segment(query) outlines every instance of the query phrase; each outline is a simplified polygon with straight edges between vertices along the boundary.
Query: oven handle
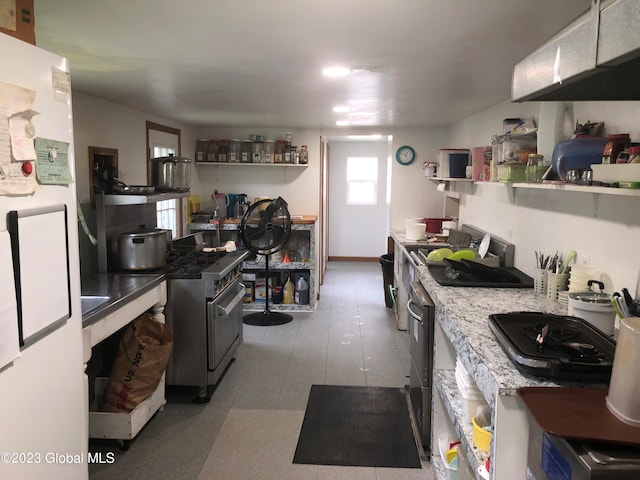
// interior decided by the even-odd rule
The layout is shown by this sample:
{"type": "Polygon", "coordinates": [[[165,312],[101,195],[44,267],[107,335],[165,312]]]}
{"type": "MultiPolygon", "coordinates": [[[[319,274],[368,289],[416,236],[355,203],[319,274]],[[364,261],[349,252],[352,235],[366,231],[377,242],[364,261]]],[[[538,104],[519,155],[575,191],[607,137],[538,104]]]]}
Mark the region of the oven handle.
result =
{"type": "Polygon", "coordinates": [[[416,305],[417,304],[413,303],[411,299],[407,301],[407,309],[411,317],[415,319],[417,321],[422,324],[422,320],[421,316],[415,313],[412,309],[412,305],[416,305]]]}
{"type": "Polygon", "coordinates": [[[245,295],[245,285],[241,283],[238,283],[238,292],[232,300],[225,306],[217,304],[215,305],[216,311],[216,315],[219,317],[228,317],[234,309],[243,299],[245,295]]]}

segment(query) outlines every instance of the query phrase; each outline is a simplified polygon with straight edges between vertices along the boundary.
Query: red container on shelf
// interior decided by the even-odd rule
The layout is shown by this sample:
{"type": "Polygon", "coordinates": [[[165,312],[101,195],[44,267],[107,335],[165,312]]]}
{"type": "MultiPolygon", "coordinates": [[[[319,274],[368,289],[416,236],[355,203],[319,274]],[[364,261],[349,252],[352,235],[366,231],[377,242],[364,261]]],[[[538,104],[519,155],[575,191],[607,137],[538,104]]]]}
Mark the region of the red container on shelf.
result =
{"type": "Polygon", "coordinates": [[[429,233],[439,234],[442,229],[442,225],[443,221],[448,221],[452,220],[451,216],[446,218],[423,218],[426,225],[426,232],[429,233]]]}

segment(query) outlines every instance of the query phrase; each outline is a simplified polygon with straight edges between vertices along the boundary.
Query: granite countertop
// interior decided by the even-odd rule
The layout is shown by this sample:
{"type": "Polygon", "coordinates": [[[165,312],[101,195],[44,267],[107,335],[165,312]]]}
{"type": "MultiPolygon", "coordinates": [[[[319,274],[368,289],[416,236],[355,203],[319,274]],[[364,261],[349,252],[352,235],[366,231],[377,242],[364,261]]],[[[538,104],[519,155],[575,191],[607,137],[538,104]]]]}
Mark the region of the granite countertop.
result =
{"type": "Polygon", "coordinates": [[[95,298],[94,305],[83,306],[83,313],[82,324],[84,328],[93,324],[162,283],[165,279],[164,274],[111,274],[101,273],[97,274],[81,275],[81,295],[95,298]]]}
{"type": "Polygon", "coordinates": [[[556,382],[532,379],[521,375],[502,349],[488,325],[489,314],[517,311],[535,311],[558,314],[566,314],[566,308],[557,302],[549,300],[543,294],[535,294],[532,289],[449,287],[440,286],[432,277],[427,267],[418,267],[418,278],[436,305],[436,319],[453,345],[461,362],[465,368],[474,378],[478,387],[490,405],[494,405],[498,395],[514,396],[517,388],[528,386],[559,386],[556,382]]]}

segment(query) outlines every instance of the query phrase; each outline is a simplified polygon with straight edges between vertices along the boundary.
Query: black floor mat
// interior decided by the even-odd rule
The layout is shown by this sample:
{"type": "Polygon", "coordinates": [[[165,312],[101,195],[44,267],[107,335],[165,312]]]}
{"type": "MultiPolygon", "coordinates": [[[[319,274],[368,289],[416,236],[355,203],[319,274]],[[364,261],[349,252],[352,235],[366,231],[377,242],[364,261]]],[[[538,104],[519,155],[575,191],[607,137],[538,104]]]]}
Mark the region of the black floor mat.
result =
{"type": "Polygon", "coordinates": [[[399,388],[312,385],[310,394],[295,454],[292,463],[307,464],[377,467],[422,468],[412,429],[404,390],[399,388]]]}

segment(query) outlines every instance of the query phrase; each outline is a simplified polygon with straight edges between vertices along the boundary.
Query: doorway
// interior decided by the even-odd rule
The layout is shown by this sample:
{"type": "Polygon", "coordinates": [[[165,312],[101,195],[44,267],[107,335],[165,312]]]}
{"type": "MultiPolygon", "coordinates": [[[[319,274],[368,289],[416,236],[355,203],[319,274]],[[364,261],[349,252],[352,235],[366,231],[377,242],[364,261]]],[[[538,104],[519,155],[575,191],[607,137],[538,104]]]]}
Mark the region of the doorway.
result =
{"type": "Polygon", "coordinates": [[[329,260],[351,260],[361,261],[378,260],[379,256],[387,251],[387,240],[390,224],[391,137],[384,136],[378,139],[369,139],[345,137],[333,137],[329,139],[331,147],[327,170],[328,196],[327,252],[329,260]]]}

